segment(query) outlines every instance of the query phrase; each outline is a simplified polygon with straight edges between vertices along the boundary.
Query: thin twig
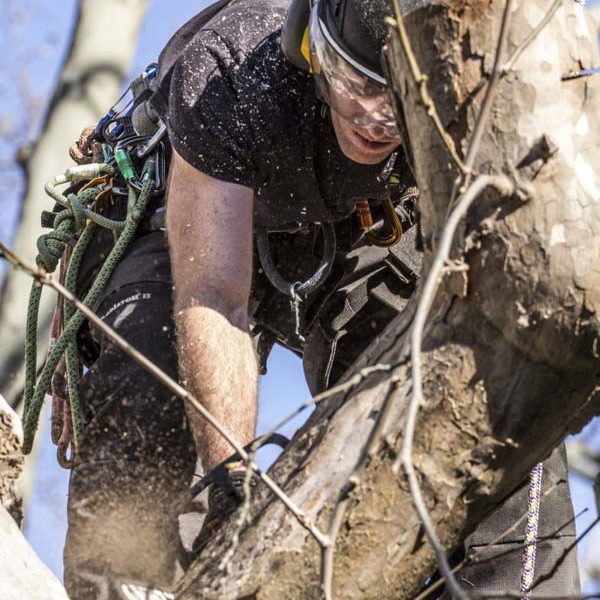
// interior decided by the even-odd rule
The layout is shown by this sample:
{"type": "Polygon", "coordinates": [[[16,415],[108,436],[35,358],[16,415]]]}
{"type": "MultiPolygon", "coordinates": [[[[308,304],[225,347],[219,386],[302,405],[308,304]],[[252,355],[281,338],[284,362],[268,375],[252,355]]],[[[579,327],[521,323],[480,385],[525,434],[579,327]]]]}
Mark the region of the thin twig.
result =
{"type": "Polygon", "coordinates": [[[138,351],[65,288],[50,275],[42,269],[33,268],[15,254],[4,244],[0,241],[0,253],[15,267],[28,274],[41,284],[50,287],[70,302],[104,333],[115,345],[151,374],[177,396],[192,405],[230,445],[295,517],[298,522],[323,546],[328,545],[329,540],[315,525],[308,520],[305,514],[269,476],[261,471],[242,446],[238,443],[230,432],[225,429],[197,399],[151,361],[138,351]]]}
{"type": "Polygon", "coordinates": [[[568,547],[564,549],[560,556],[554,563],[549,571],[537,577],[530,589],[534,589],[542,583],[552,578],[563,563],[571,551],[576,548],[581,541],[587,536],[600,521],[600,517],[597,517],[568,547]]]}
{"type": "MultiPolygon", "coordinates": [[[[587,600],[600,598],[600,592],[582,595],[570,595],[556,596],[528,594],[528,599],[535,600],[587,600]]],[[[516,599],[520,600],[524,597],[522,592],[503,591],[501,592],[480,592],[473,595],[473,598],[484,600],[487,599],[495,600],[506,599],[516,599]]]]}
{"type": "Polygon", "coordinates": [[[494,187],[504,195],[510,195],[514,190],[514,186],[507,177],[482,175],[475,180],[453,210],[444,229],[437,252],[425,283],[412,326],[411,340],[412,395],[409,405],[402,450],[394,466],[394,472],[397,473],[401,463],[407,476],[414,505],[421,520],[428,538],[435,552],[440,570],[453,597],[465,598],[465,594],[454,577],[444,549],[438,537],[423,498],[412,458],[412,454],[417,416],[419,408],[423,403],[421,360],[421,352],[424,327],[436,294],[445,264],[449,257],[452,244],[457,228],[471,205],[486,188],[494,187]]]}
{"type": "Polygon", "coordinates": [[[562,0],[555,0],[549,10],[540,22],[521,43],[511,57],[501,69],[501,77],[505,76],[511,70],[518,59],[521,55],[537,37],[549,22],[563,2],[562,0]]]}
{"type": "Polygon", "coordinates": [[[441,121],[434,102],[429,93],[427,85],[427,77],[421,72],[411,47],[410,41],[405,28],[400,6],[398,0],[393,0],[394,14],[395,24],[392,20],[391,25],[396,25],[398,31],[400,42],[411,72],[412,77],[419,90],[421,101],[437,132],[449,155],[452,159],[459,170],[464,174],[468,174],[468,168],[458,154],[453,140],[447,132],[441,121]]]}
{"type": "Polygon", "coordinates": [[[489,557],[482,557],[478,555],[474,561],[480,564],[485,564],[506,556],[522,552],[523,549],[533,546],[540,542],[556,540],[560,531],[573,522],[588,510],[587,508],[579,512],[578,515],[570,519],[562,525],[554,532],[548,535],[539,537],[532,541],[521,544],[517,546],[509,547],[489,557]]]}
{"type": "MultiPolygon", "coordinates": [[[[229,569],[231,561],[239,545],[240,535],[245,524],[250,522],[251,490],[251,481],[253,472],[247,463],[243,486],[243,503],[236,520],[235,529],[231,538],[231,545],[223,557],[219,565],[219,570],[226,574],[229,569]]],[[[248,453],[248,462],[254,462],[255,456],[254,447],[248,453]]]]}
{"type": "Polygon", "coordinates": [[[324,391],[307,400],[291,413],[276,424],[267,432],[259,437],[251,446],[255,449],[263,445],[265,441],[296,417],[309,408],[314,407],[335,395],[345,393],[353,389],[369,378],[372,374],[382,372],[388,372],[398,365],[380,363],[375,365],[364,367],[347,380],[324,391]]]}

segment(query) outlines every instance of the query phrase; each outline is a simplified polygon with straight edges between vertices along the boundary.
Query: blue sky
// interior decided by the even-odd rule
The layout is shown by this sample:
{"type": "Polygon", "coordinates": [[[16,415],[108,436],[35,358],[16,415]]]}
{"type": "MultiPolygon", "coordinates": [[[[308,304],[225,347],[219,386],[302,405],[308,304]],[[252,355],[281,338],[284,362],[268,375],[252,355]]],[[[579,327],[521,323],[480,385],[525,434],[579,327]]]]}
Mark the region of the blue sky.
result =
{"type": "MultiPolygon", "coordinates": [[[[2,212],[0,218],[0,240],[10,240],[16,219],[22,186],[19,169],[10,164],[17,145],[25,143],[35,135],[42,109],[52,89],[75,15],[76,0],[68,0],[50,3],[45,0],[30,0],[26,3],[10,0],[0,0],[1,14],[10,16],[11,24],[0,38],[0,51],[4,57],[9,57],[0,67],[0,187],[2,212]],[[30,118],[22,106],[25,97],[36,118],[30,118]],[[6,113],[14,115],[13,124],[1,121],[6,113]],[[12,143],[6,140],[7,131],[11,133],[12,143]]],[[[66,502],[68,474],[56,465],[54,448],[50,443],[46,426],[44,447],[39,459],[34,492],[26,523],[26,534],[42,558],[58,576],[62,577],[62,548],[66,527],[66,502]]],[[[264,432],[309,396],[302,374],[300,361],[290,353],[277,348],[271,356],[268,375],[262,379],[260,387],[261,402],[258,428],[264,432]]],[[[207,2],[191,2],[187,0],[172,0],[168,3],[155,1],[151,3],[142,31],[131,74],[135,75],[156,58],[164,43],[185,19],[198,12],[207,2]]],[[[595,516],[593,496],[589,482],[573,476],[571,480],[577,512],[588,506],[591,510],[578,520],[578,528],[583,528],[595,516]]],[[[297,421],[283,433],[291,434],[297,421]]],[[[267,463],[273,457],[268,454],[261,459],[267,463]]]]}

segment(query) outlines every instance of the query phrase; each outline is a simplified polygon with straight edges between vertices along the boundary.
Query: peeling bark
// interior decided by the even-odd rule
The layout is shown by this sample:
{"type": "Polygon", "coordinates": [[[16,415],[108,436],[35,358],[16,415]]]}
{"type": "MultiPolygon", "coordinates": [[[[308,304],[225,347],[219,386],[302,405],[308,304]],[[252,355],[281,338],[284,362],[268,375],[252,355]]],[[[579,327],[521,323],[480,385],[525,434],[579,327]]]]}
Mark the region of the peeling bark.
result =
{"type": "MultiPolygon", "coordinates": [[[[529,201],[485,192],[473,206],[455,244],[453,258],[468,264],[466,295],[447,278],[432,312],[423,344],[425,406],[420,411],[414,454],[427,504],[441,540],[449,550],[456,547],[472,528],[524,479],[529,469],[600,410],[598,355],[600,268],[599,114],[600,77],[561,83],[560,74],[600,64],[593,26],[588,23],[582,7],[566,0],[549,24],[501,81],[475,164],[478,173],[506,173],[529,191],[529,201]]],[[[392,410],[378,454],[369,462],[360,485],[352,492],[351,504],[336,543],[335,591],[340,598],[412,598],[435,567],[434,557],[425,539],[404,478],[395,479],[390,468],[401,442],[410,384],[407,331],[417,297],[410,308],[395,320],[352,369],[348,377],[367,364],[396,364],[393,375],[377,373],[348,393],[331,399],[316,411],[275,466],[272,474],[296,503],[324,530],[341,488],[354,468],[386,394],[392,394],[392,410]]],[[[259,488],[252,505],[252,520],[226,569],[219,569],[220,559],[230,545],[234,523],[228,527],[222,539],[208,547],[178,587],[182,598],[306,598],[319,596],[319,546],[264,489],[259,488]]],[[[445,0],[414,10],[405,20],[417,62],[428,77],[428,86],[442,119],[461,155],[465,155],[485,89],[479,82],[490,74],[504,4],[495,0],[445,0]]],[[[406,122],[419,187],[426,265],[430,264],[457,174],[424,108],[396,35],[392,33],[388,55],[394,90],[406,122]]],[[[509,56],[543,17],[552,3],[538,0],[519,4],[514,10],[507,46],[509,56]]]]}

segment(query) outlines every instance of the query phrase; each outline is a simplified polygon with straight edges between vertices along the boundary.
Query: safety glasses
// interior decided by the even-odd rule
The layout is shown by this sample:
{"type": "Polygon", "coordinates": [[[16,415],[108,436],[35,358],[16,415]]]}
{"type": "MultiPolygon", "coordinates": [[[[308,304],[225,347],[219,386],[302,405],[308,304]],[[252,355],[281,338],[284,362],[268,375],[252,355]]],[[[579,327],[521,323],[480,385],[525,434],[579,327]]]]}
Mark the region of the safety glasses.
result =
{"type": "Polygon", "coordinates": [[[328,31],[326,25],[319,17],[317,1],[312,7],[309,33],[310,39],[312,69],[320,96],[338,115],[363,131],[379,138],[392,140],[400,137],[385,79],[356,61],[338,44],[328,31]]]}

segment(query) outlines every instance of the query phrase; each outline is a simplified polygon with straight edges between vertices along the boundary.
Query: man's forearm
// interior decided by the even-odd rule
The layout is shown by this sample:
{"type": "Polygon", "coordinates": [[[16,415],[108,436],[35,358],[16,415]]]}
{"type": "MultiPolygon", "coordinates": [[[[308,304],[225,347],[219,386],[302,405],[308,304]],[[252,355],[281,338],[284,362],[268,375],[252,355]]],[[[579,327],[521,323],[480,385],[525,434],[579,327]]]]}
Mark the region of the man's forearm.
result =
{"type": "MultiPolygon", "coordinates": [[[[220,423],[224,424],[241,445],[245,445],[253,439],[255,434],[257,407],[257,363],[251,339],[246,327],[233,323],[218,311],[204,306],[195,306],[183,310],[176,316],[178,332],[178,352],[184,384],[202,403],[220,423]]],[[[196,445],[203,462],[204,469],[208,471],[232,454],[234,450],[208,422],[204,420],[192,406],[188,406],[187,410],[196,445]]],[[[240,317],[243,324],[247,319],[240,317]]]]}

